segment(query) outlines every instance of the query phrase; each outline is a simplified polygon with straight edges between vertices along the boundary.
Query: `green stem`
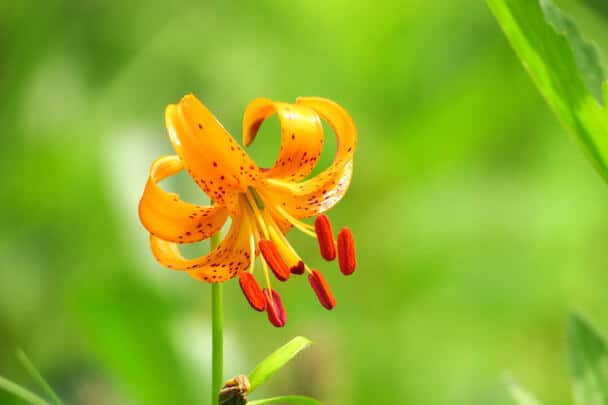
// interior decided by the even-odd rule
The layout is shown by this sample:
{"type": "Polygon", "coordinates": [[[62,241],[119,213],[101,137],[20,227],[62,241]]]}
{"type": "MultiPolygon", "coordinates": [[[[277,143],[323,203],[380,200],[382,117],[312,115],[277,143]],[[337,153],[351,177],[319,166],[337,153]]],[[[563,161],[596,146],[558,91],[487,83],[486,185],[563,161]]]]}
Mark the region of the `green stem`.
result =
{"type": "Polygon", "coordinates": [[[55,405],[63,405],[62,401],[43,377],[31,361],[27,356],[23,350],[19,349],[17,352],[17,357],[22,364],[42,389],[55,405]]]}
{"type": "Polygon", "coordinates": [[[50,403],[28,390],[18,385],[13,382],[2,377],[0,377],[0,388],[17,396],[21,398],[25,401],[31,404],[36,405],[50,405],[50,403]]]}
{"type": "MultiPolygon", "coordinates": [[[[213,283],[211,286],[212,334],[212,375],[211,398],[211,404],[218,404],[219,393],[222,387],[223,379],[223,309],[222,304],[223,298],[222,283],[213,283]]],[[[211,237],[211,250],[215,249],[219,243],[220,237],[219,232],[211,237]]]]}

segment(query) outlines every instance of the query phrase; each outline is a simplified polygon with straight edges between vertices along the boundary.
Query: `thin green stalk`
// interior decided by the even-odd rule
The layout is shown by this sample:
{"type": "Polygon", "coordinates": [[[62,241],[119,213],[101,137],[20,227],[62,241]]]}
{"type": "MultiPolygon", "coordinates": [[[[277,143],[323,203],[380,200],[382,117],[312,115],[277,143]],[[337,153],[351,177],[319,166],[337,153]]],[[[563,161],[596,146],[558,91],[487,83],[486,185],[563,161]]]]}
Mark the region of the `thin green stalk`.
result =
{"type": "Polygon", "coordinates": [[[247,404],[252,405],[282,404],[303,405],[322,405],[321,402],[309,397],[294,395],[290,395],[286,396],[283,396],[264,399],[251,401],[247,404]]]}
{"type": "Polygon", "coordinates": [[[28,390],[0,376],[0,388],[17,396],[21,398],[25,401],[31,404],[36,405],[51,405],[50,403],[28,390]]]}
{"type": "MultiPolygon", "coordinates": [[[[217,404],[219,393],[222,387],[223,379],[223,309],[222,304],[223,298],[222,283],[213,283],[211,286],[212,292],[211,296],[212,320],[212,374],[211,397],[211,404],[217,404]]],[[[211,249],[216,248],[219,243],[220,235],[219,232],[211,237],[211,249]]]]}
{"type": "Polygon", "coordinates": [[[55,405],[62,405],[64,404],[44,378],[38,370],[27,356],[20,348],[17,352],[17,357],[21,363],[40,386],[42,389],[55,405]]]}

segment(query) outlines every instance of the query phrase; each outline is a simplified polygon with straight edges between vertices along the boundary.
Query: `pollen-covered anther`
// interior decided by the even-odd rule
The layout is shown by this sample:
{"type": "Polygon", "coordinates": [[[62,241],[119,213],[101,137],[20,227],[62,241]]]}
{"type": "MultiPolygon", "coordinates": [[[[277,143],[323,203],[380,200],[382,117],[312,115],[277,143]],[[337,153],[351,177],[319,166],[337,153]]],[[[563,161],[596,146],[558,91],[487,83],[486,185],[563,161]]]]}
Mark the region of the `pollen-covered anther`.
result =
{"type": "Polygon", "coordinates": [[[281,327],[285,326],[287,319],[286,312],[282,303],[281,299],[279,295],[275,290],[271,289],[264,289],[263,291],[266,301],[266,309],[268,316],[269,321],[276,327],[281,327]]]}
{"type": "Polygon", "coordinates": [[[298,263],[290,268],[290,272],[293,274],[300,275],[304,273],[306,268],[304,262],[301,260],[299,260],[298,263]]]}
{"type": "Polygon", "coordinates": [[[320,250],[321,255],[325,260],[330,261],[334,260],[336,256],[336,250],[334,242],[333,233],[331,223],[329,219],[326,215],[322,214],[316,218],[314,226],[320,250]]]}
{"type": "Polygon", "coordinates": [[[354,239],[352,233],[350,229],[345,227],[340,230],[337,241],[338,251],[338,256],[339,264],[341,272],[345,275],[349,275],[354,272],[356,267],[356,263],[354,239]]]}
{"type": "Polygon", "coordinates": [[[263,255],[264,259],[271,269],[277,278],[281,281],[285,281],[289,278],[290,274],[290,270],[289,268],[281,256],[274,242],[270,240],[260,240],[258,244],[260,251],[263,255]]]}
{"type": "Polygon", "coordinates": [[[239,275],[239,283],[242,291],[247,300],[253,309],[260,312],[266,310],[266,299],[264,294],[262,290],[256,280],[252,274],[246,271],[241,271],[239,275]]]}
{"type": "Polygon", "coordinates": [[[308,280],[312,288],[315,292],[322,306],[329,310],[333,309],[336,305],[336,301],[334,296],[327,282],[322,274],[317,270],[313,269],[311,273],[308,277],[308,280]]]}

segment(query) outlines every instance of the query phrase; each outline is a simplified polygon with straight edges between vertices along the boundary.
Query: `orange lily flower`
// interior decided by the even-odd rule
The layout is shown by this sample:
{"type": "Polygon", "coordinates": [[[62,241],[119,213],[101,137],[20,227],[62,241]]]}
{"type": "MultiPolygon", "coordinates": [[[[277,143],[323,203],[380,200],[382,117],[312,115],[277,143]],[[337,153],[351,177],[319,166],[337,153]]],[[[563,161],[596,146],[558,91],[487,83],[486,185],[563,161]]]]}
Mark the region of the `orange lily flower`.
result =
{"type": "Polygon", "coordinates": [[[270,271],[281,281],[285,281],[293,274],[307,273],[310,284],[324,308],[333,309],[336,301],[322,273],[308,267],[285,237],[292,227],[318,240],[321,255],[329,262],[337,257],[341,271],[348,276],[356,267],[353,236],[349,228],[342,228],[335,241],[330,221],[324,213],[335,205],[346,193],[352,176],[354,151],[357,143],[356,130],[349,114],[336,103],[322,98],[302,97],[291,104],[260,98],[253,100],[246,109],[243,121],[243,142],[246,147],[253,142],[263,121],[273,114],[277,113],[281,126],[281,148],[272,168],[260,168],[256,164],[203,104],[194,95],[187,95],[178,104],[167,106],[165,115],[168,134],[177,155],[160,157],[152,165],[139,208],[140,221],[150,233],[150,245],[155,258],[166,268],[185,271],[194,278],[211,283],[222,282],[238,276],[241,288],[250,305],[258,311],[267,311],[269,319],[274,326],[284,326],[286,315],[279,293],[271,287],[270,271]],[[212,205],[202,206],[182,201],[177,194],[162,190],[158,182],[183,170],[187,170],[192,178],[212,200],[212,205]],[[179,245],[205,240],[221,230],[228,217],[232,219],[229,231],[221,243],[209,253],[198,258],[188,259],[180,254],[179,245]],[[329,123],[337,137],[337,152],[332,164],[318,175],[307,179],[319,159],[324,141],[321,117],[329,123]],[[260,287],[254,275],[256,258],[260,253],[264,290],[260,287]],[[300,220],[316,216],[314,226],[300,220]]]}

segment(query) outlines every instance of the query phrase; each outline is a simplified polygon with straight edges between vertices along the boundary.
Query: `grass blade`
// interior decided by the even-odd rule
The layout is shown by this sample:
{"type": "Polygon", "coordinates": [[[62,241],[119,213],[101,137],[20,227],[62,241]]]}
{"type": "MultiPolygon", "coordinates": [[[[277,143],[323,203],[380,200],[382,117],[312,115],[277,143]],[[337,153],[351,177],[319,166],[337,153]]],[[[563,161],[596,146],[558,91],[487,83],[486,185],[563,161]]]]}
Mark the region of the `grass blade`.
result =
{"type": "Polygon", "coordinates": [[[526,390],[509,376],[505,378],[505,383],[507,387],[509,393],[514,402],[519,405],[540,405],[541,403],[530,393],[526,390]]]}
{"type": "Polygon", "coordinates": [[[0,389],[3,389],[8,392],[11,393],[29,403],[35,405],[51,405],[50,403],[35,394],[23,387],[15,383],[0,376],[0,389]]]}
{"type": "Polygon", "coordinates": [[[50,398],[52,403],[56,405],[63,405],[63,402],[61,400],[31,361],[27,356],[23,350],[19,349],[17,351],[17,357],[20,362],[23,366],[46,394],[50,398]]]}
{"type": "Polygon", "coordinates": [[[595,47],[583,39],[575,22],[559,10],[551,0],[487,0],[489,6],[517,54],[538,88],[559,119],[577,138],[601,175],[608,181],[608,109],[605,105],[608,89],[595,47]]]}
{"type": "Polygon", "coordinates": [[[257,365],[248,377],[251,385],[250,392],[252,392],[264,383],[275,373],[284,366],[296,355],[302,350],[308,347],[312,342],[308,339],[301,336],[296,337],[286,344],[278,349],[257,365]]]}
{"type": "Polygon", "coordinates": [[[608,403],[608,350],[605,342],[594,330],[587,321],[574,313],[569,319],[567,333],[568,344],[573,382],[574,399],[577,405],[602,405],[608,403]]]}

